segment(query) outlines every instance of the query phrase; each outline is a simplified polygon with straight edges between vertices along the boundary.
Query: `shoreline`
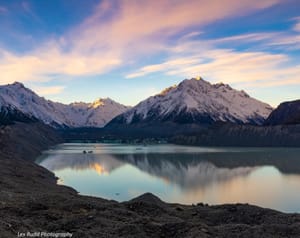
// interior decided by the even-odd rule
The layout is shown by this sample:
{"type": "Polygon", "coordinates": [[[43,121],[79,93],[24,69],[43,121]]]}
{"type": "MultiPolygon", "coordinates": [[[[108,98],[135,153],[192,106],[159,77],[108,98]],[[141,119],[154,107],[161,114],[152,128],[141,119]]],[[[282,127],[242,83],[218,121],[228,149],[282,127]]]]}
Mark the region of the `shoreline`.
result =
{"type": "MultiPolygon", "coordinates": [[[[18,141],[12,140],[21,147],[14,152],[13,147],[1,147],[0,172],[1,177],[0,186],[1,190],[0,197],[0,216],[4,218],[0,222],[0,237],[17,237],[18,233],[35,232],[55,232],[59,233],[69,232],[75,237],[299,237],[300,231],[300,214],[294,213],[287,214],[273,210],[245,204],[230,204],[209,206],[202,203],[195,205],[169,204],[162,201],[154,195],[147,193],[129,201],[120,203],[112,200],[80,195],[72,188],[57,184],[57,179],[53,173],[29,160],[29,154],[40,152],[48,146],[53,145],[61,140],[56,135],[42,125],[30,124],[18,124],[10,127],[9,133],[18,133],[18,141]],[[44,135],[45,142],[32,145],[21,146],[21,143],[39,143],[44,135]],[[38,127],[38,133],[31,132],[38,127]]],[[[9,134],[5,134],[6,138],[11,138],[9,134]]]]}

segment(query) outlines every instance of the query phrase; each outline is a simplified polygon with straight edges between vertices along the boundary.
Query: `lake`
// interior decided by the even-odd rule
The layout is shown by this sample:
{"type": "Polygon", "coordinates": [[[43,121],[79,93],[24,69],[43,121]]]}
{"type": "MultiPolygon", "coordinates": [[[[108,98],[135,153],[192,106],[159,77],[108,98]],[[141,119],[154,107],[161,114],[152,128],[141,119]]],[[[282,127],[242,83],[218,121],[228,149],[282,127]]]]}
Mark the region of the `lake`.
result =
{"type": "Polygon", "coordinates": [[[165,144],[161,145],[146,145],[102,144],[90,144],[71,143],[59,145],[50,150],[46,151],[38,158],[36,162],[54,173],[59,179],[58,183],[73,187],[81,194],[94,196],[121,201],[129,200],[146,192],[151,192],[167,202],[188,204],[205,203],[212,204],[235,203],[248,203],[287,212],[300,212],[300,149],[294,148],[232,148],[194,147],[165,144]]]}

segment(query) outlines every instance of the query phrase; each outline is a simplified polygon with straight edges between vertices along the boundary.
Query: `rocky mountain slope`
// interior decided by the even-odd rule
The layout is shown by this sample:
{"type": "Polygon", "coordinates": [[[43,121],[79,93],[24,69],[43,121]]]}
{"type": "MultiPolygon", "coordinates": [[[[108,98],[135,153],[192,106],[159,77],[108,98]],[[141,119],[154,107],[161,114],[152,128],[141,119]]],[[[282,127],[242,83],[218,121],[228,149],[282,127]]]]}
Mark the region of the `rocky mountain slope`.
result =
{"type": "Polygon", "coordinates": [[[46,124],[56,128],[62,128],[67,127],[71,128],[78,127],[102,127],[114,117],[126,111],[129,108],[108,98],[104,99],[99,99],[92,103],[74,103],[67,105],[60,103],[56,103],[39,96],[22,84],[17,82],[4,86],[0,86],[0,122],[6,122],[11,120],[24,121],[38,119],[46,124]]]}
{"type": "Polygon", "coordinates": [[[201,146],[230,146],[253,147],[300,147],[300,125],[287,125],[265,126],[246,125],[228,124],[219,124],[206,128],[199,132],[195,132],[193,135],[188,135],[183,133],[175,135],[169,142],[176,144],[194,145],[201,146]]]}
{"type": "Polygon", "coordinates": [[[222,84],[211,84],[201,79],[196,79],[183,80],[179,85],[168,88],[159,94],[148,98],[129,110],[113,119],[108,125],[110,127],[117,125],[129,125],[153,123],[162,123],[169,122],[183,124],[195,123],[198,124],[212,124],[216,122],[230,122],[240,124],[250,124],[261,125],[271,112],[272,110],[271,106],[265,103],[259,101],[251,97],[243,91],[239,91],[232,88],[228,85],[222,84]]]}
{"type": "Polygon", "coordinates": [[[300,100],[295,100],[297,101],[285,102],[280,104],[270,115],[267,119],[265,123],[267,125],[271,125],[290,124],[300,124],[300,100]]]}
{"type": "Polygon", "coordinates": [[[0,126],[0,158],[8,157],[16,159],[33,160],[39,155],[40,155],[41,151],[45,150],[51,146],[64,142],[64,141],[54,129],[40,122],[16,122],[12,125],[0,126]]]}

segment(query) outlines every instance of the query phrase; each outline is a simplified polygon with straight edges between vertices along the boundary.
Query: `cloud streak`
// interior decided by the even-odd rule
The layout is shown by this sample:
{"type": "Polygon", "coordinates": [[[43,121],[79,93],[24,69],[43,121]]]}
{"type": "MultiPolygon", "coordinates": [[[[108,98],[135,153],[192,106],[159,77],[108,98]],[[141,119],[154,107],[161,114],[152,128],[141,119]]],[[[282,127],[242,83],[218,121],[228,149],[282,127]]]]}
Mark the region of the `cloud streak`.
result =
{"type": "Polygon", "coordinates": [[[0,52],[2,56],[0,60],[1,83],[7,83],[15,81],[48,81],[52,77],[47,75],[59,74],[71,76],[93,75],[103,73],[120,64],[122,62],[117,58],[111,58],[107,55],[102,58],[97,55],[84,55],[73,53],[64,53],[54,47],[47,48],[45,45],[46,51],[43,46],[42,48],[23,56],[19,56],[5,51],[0,52]]]}
{"type": "Polygon", "coordinates": [[[65,88],[64,86],[51,86],[47,87],[33,87],[33,89],[37,94],[42,95],[52,95],[59,94],[63,92],[65,88]]]}
{"type": "Polygon", "coordinates": [[[134,78],[146,75],[151,73],[158,72],[164,72],[179,67],[188,67],[191,65],[195,65],[200,63],[200,59],[199,58],[194,56],[195,57],[185,58],[179,58],[167,61],[163,63],[159,64],[150,65],[143,67],[138,71],[134,73],[130,74],[127,75],[126,78],[134,78]]]}
{"type": "MultiPolygon", "coordinates": [[[[169,41],[178,33],[222,19],[248,14],[254,11],[272,6],[280,0],[243,1],[235,0],[224,0],[221,5],[218,0],[209,0],[173,1],[169,0],[155,1],[122,0],[118,1],[106,1],[101,2],[95,9],[92,15],[86,19],[78,26],[58,38],[51,38],[30,52],[19,55],[2,49],[0,55],[0,70],[2,74],[0,84],[15,81],[45,81],[53,79],[48,75],[57,74],[64,76],[81,76],[102,74],[118,67],[123,66],[128,62],[138,61],[143,55],[152,55],[167,50],[169,41]]],[[[36,16],[29,5],[23,4],[24,9],[31,15],[36,16]]],[[[178,65],[187,65],[181,62],[177,62],[178,65]]]]}
{"type": "MultiPolygon", "coordinates": [[[[262,32],[236,35],[220,38],[203,40],[187,38],[183,37],[178,43],[168,49],[170,58],[158,64],[144,66],[139,69],[125,76],[128,78],[142,77],[149,74],[159,72],[168,75],[181,76],[186,78],[195,77],[200,75],[214,82],[223,81],[242,88],[259,87],[278,87],[284,85],[300,85],[300,66],[298,62],[291,57],[288,53],[296,49],[300,49],[300,32],[286,32],[262,32]],[[229,46],[234,46],[249,44],[255,46],[255,50],[247,48],[243,50],[238,50],[229,46]],[[177,59],[181,59],[184,55],[184,62],[191,62],[186,63],[171,64],[177,59]],[[282,49],[284,47],[284,53],[274,53],[274,49],[282,49]]],[[[300,18],[296,18],[296,23],[290,30],[297,31],[300,18]]]]}
{"type": "MultiPolygon", "coordinates": [[[[286,63],[289,62],[289,56],[282,54],[275,54],[263,52],[239,52],[232,49],[211,49],[204,52],[203,56],[192,55],[181,60],[171,60],[158,64],[145,66],[133,73],[127,75],[127,78],[141,77],[151,73],[161,72],[167,75],[180,75],[186,78],[195,77],[200,75],[213,81],[216,82],[222,81],[243,87],[246,86],[252,86],[265,87],[295,84],[300,84],[299,76],[300,72],[300,67],[290,66],[286,66],[286,63]]],[[[193,51],[192,47],[189,52],[193,51]]]]}
{"type": "Polygon", "coordinates": [[[0,14],[5,14],[9,12],[7,8],[3,6],[0,6],[0,14]]]}

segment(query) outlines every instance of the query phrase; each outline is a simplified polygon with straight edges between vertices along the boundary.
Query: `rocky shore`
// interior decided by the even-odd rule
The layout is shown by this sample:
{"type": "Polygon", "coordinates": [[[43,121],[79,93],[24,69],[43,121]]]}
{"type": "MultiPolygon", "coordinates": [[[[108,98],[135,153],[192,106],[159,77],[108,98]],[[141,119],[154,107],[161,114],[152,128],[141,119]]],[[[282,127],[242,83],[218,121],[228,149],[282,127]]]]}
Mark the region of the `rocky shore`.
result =
{"type": "Polygon", "coordinates": [[[192,206],[177,204],[168,204],[151,194],[145,194],[130,201],[121,203],[104,199],[78,195],[76,191],[71,188],[55,184],[57,178],[49,171],[35,164],[32,160],[44,149],[61,141],[55,132],[41,124],[35,123],[28,124],[18,123],[10,126],[2,127],[0,131],[0,190],[0,237],[26,237],[28,232],[41,238],[41,232],[48,233],[48,237],[72,234],[72,237],[300,237],[300,214],[287,214],[246,204],[238,204],[211,206],[200,203],[192,206]]]}

